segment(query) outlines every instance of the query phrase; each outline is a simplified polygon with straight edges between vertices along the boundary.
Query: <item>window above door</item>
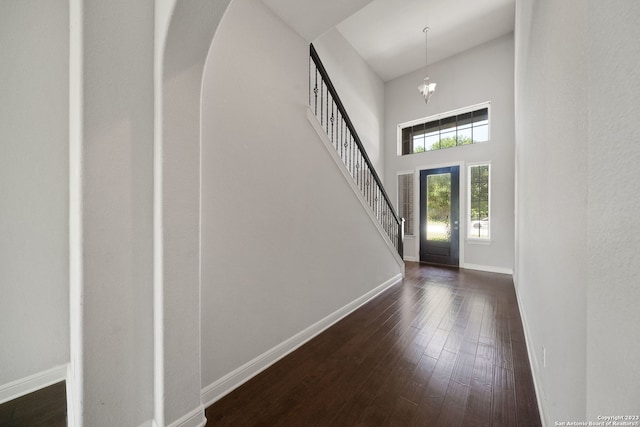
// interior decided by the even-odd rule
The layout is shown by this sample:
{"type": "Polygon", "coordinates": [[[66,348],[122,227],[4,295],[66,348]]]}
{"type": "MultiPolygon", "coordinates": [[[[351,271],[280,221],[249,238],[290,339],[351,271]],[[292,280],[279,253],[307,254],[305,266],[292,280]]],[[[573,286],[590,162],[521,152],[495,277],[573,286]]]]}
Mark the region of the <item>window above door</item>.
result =
{"type": "Polygon", "coordinates": [[[400,130],[399,155],[413,154],[480,143],[489,141],[489,102],[485,103],[407,123],[399,126],[400,130]]]}

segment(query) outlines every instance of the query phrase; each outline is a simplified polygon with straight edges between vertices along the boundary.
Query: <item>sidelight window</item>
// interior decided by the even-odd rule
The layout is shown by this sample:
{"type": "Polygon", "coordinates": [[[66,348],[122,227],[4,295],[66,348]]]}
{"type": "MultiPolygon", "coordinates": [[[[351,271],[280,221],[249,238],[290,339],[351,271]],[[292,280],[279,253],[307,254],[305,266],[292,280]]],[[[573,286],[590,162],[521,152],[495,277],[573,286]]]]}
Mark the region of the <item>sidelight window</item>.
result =
{"type": "Polygon", "coordinates": [[[490,163],[469,165],[468,174],[468,215],[467,234],[469,239],[489,240],[491,227],[490,210],[490,163]]]}
{"type": "Polygon", "coordinates": [[[414,177],[413,173],[404,173],[398,175],[398,204],[399,216],[405,219],[405,235],[414,235],[413,204],[413,181],[414,177]]]}

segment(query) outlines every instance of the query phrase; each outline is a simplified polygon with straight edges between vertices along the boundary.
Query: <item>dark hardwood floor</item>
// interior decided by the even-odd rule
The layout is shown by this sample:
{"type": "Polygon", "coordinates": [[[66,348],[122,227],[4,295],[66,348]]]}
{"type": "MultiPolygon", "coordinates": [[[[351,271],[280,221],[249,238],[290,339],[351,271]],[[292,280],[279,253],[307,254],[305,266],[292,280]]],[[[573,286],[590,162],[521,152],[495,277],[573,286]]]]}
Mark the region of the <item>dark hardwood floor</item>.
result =
{"type": "Polygon", "coordinates": [[[407,263],[405,279],[211,406],[206,410],[207,426],[516,426],[541,426],[523,331],[511,276],[467,270],[458,270],[407,263]]]}
{"type": "Polygon", "coordinates": [[[60,382],[20,397],[0,405],[0,427],[64,427],[67,425],[66,402],[66,395],[65,382],[60,382]]]}
{"type": "MultiPolygon", "coordinates": [[[[407,263],[405,279],[207,409],[208,426],[499,426],[541,426],[520,317],[511,276],[465,270],[457,270],[407,263]]],[[[0,427],[42,426],[61,427],[66,425],[65,383],[62,382],[0,405],[0,427]]]]}

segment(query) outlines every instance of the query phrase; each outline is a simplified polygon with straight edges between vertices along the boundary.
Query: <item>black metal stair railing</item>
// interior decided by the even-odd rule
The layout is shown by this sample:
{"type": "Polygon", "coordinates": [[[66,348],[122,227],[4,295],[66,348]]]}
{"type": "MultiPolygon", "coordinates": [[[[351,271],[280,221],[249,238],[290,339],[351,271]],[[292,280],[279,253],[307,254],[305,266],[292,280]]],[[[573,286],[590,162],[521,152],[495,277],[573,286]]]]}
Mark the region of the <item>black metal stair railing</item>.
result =
{"type": "Polygon", "coordinates": [[[354,127],[312,43],[310,49],[309,74],[309,105],[325,131],[329,139],[375,216],[402,258],[403,254],[403,220],[397,215],[377,173],[374,168],[354,127]]]}

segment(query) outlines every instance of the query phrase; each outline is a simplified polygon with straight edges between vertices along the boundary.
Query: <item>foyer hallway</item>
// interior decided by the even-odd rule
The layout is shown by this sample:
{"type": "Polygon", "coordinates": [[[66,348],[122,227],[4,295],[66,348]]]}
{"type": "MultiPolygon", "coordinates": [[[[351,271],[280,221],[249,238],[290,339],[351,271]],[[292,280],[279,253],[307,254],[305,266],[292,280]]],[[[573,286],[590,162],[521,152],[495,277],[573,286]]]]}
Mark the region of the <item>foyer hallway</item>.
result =
{"type": "Polygon", "coordinates": [[[387,426],[541,426],[522,325],[511,276],[468,270],[456,270],[407,262],[406,278],[274,365],[206,409],[207,426],[387,426]]]}

